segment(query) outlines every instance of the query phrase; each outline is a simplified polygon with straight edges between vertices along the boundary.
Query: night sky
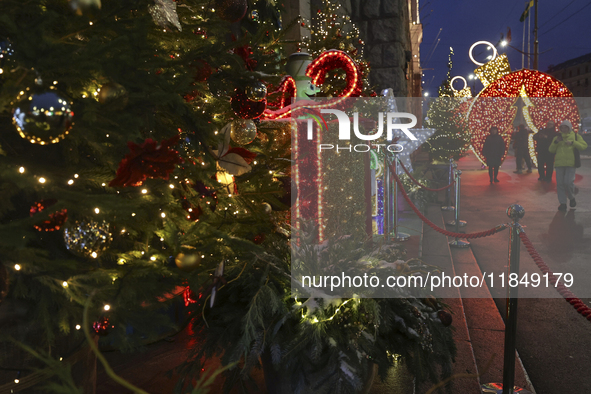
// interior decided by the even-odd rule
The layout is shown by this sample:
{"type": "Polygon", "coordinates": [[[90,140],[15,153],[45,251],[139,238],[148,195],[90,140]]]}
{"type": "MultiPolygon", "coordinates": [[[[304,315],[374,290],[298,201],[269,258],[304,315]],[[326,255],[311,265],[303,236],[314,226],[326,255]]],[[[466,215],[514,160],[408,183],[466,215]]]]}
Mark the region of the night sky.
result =
{"type": "MultiPolygon", "coordinates": [[[[498,44],[502,34],[506,35],[508,26],[511,30],[511,40],[510,45],[521,50],[523,39],[523,24],[519,20],[525,8],[525,1],[519,0],[420,0],[420,18],[423,25],[423,41],[421,47],[421,65],[424,69],[423,88],[430,96],[437,95],[437,89],[446,76],[449,51],[450,46],[454,49],[452,76],[463,76],[471,86],[473,82],[467,78],[477,66],[470,60],[468,52],[474,42],[483,40],[498,44]]],[[[538,20],[539,32],[539,70],[546,72],[548,67],[591,52],[591,0],[539,0],[538,20]]],[[[512,71],[521,69],[522,57],[518,51],[509,47],[502,48],[499,44],[500,53],[506,51],[512,71]]],[[[493,53],[481,44],[474,49],[473,54],[477,61],[485,62],[487,55],[493,53]]],[[[531,18],[531,52],[533,52],[534,7],[530,10],[531,18]]],[[[482,89],[482,85],[479,80],[475,82],[476,93],[482,89]]],[[[455,81],[454,87],[458,89],[462,87],[462,81],[455,81]]],[[[525,52],[527,52],[527,18],[526,20],[525,52]]],[[[524,62],[527,69],[527,55],[524,62]]],[[[533,69],[533,55],[530,65],[533,69]]]]}

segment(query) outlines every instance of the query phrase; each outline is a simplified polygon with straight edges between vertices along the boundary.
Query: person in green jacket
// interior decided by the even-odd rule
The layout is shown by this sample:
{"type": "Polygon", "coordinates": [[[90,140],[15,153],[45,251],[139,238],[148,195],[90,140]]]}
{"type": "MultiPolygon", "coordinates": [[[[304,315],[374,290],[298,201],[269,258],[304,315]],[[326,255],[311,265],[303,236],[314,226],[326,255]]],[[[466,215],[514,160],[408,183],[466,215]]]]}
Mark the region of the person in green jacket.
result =
{"type": "Polygon", "coordinates": [[[570,207],[574,208],[576,204],[574,193],[575,167],[575,158],[574,149],[581,151],[587,148],[587,144],[582,137],[575,133],[572,129],[572,125],[570,121],[564,119],[559,128],[560,134],[553,139],[549,149],[550,152],[555,154],[554,166],[556,172],[557,194],[560,205],[557,210],[566,211],[566,207],[567,196],[570,201],[570,207]]]}

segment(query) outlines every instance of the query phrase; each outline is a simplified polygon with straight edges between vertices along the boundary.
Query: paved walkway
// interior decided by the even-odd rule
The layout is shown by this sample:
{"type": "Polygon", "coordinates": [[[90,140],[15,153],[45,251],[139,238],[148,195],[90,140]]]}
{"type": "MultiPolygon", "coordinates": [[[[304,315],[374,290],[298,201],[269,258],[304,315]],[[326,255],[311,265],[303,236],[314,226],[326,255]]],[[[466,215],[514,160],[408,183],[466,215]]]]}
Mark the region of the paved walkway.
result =
{"type": "MultiPolygon", "coordinates": [[[[468,222],[465,232],[480,231],[508,221],[505,211],[510,204],[517,203],[525,208],[525,216],[521,221],[528,236],[544,260],[554,272],[572,273],[575,283],[571,290],[580,298],[589,297],[591,293],[591,235],[591,160],[584,157],[575,180],[577,207],[565,214],[557,211],[556,185],[539,182],[536,170],[531,174],[514,175],[515,159],[511,156],[504,162],[499,175],[500,184],[490,185],[487,172],[471,154],[459,161],[459,167],[462,171],[461,210],[460,217],[468,222]]],[[[539,287],[535,290],[521,291],[519,295],[529,297],[518,301],[517,348],[529,375],[538,394],[573,393],[591,393],[591,354],[588,350],[591,343],[591,323],[578,313],[552,288],[539,287]]],[[[506,231],[487,238],[471,240],[471,249],[482,272],[503,272],[507,267],[508,235],[506,231]]],[[[521,246],[520,263],[520,274],[540,272],[527,252],[521,246]]],[[[506,289],[488,284],[500,312],[504,315],[506,289]]],[[[472,317],[467,313],[468,321],[472,317]]]]}

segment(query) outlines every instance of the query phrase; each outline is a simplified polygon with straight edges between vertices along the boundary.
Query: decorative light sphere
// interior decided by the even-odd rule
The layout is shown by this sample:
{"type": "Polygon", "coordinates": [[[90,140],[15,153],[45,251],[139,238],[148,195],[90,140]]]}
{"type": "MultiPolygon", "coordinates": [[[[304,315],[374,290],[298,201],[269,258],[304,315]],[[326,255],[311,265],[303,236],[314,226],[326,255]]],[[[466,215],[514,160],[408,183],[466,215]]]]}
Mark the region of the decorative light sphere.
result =
{"type": "Polygon", "coordinates": [[[250,119],[236,119],[231,123],[230,134],[231,140],[240,145],[247,145],[254,141],[257,135],[257,128],[255,123],[250,119]]]}
{"type": "Polygon", "coordinates": [[[196,253],[189,254],[179,253],[175,258],[175,263],[177,267],[181,270],[185,272],[191,272],[198,268],[201,262],[201,256],[196,253]]]}
{"type": "Polygon", "coordinates": [[[18,102],[15,107],[13,113],[13,123],[21,137],[28,140],[32,143],[43,145],[51,143],[56,143],[63,139],[68,134],[73,122],[74,113],[71,109],[70,103],[55,92],[51,91],[39,94],[32,94],[23,91],[17,98],[18,102]]]}
{"type": "Polygon", "coordinates": [[[517,204],[512,204],[506,209],[507,216],[513,220],[518,220],[524,217],[525,213],[524,209],[521,205],[517,204]]]}
{"type": "Polygon", "coordinates": [[[264,100],[267,94],[267,89],[266,85],[259,81],[256,81],[246,87],[245,92],[248,99],[249,100],[258,102],[264,100]]]}
{"type": "Polygon", "coordinates": [[[104,252],[112,239],[111,233],[109,231],[109,225],[106,221],[98,222],[91,220],[86,221],[77,221],[64,229],[64,240],[66,248],[75,255],[88,258],[97,258],[104,252]]]}

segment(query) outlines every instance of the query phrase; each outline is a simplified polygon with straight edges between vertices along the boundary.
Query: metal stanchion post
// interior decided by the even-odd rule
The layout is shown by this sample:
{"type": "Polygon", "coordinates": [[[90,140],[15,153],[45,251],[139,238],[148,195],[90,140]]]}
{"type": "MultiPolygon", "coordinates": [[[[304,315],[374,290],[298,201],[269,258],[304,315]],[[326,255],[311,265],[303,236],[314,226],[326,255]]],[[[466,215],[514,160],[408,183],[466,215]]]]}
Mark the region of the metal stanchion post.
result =
{"type": "MultiPolygon", "coordinates": [[[[451,190],[449,187],[446,192],[446,205],[441,207],[442,212],[443,211],[451,211],[455,209],[455,207],[451,205],[451,190]]],[[[453,172],[454,171],[453,164],[453,158],[449,158],[449,179],[448,184],[451,184],[454,175],[453,172]]]]}
{"type": "MultiPolygon", "coordinates": [[[[524,394],[530,392],[514,386],[515,374],[515,360],[517,317],[518,287],[507,286],[507,307],[505,321],[504,357],[503,374],[503,384],[493,383],[486,384],[482,386],[482,392],[485,393],[511,394],[515,393],[524,394]]],[[[508,276],[507,281],[513,273],[519,275],[520,244],[519,233],[522,231],[521,226],[518,222],[525,214],[523,207],[517,204],[512,204],[507,209],[507,215],[512,219],[508,255],[509,259],[508,276]]]]}
{"type": "MultiPolygon", "coordinates": [[[[454,220],[446,222],[446,225],[452,226],[456,226],[456,232],[458,232],[458,226],[463,227],[467,225],[467,222],[463,220],[458,220],[460,213],[460,202],[459,204],[460,196],[460,186],[459,175],[455,182],[454,189],[454,194],[455,200],[454,204],[455,216],[454,220]],[[458,223],[458,225],[455,224],[458,223]]],[[[455,172],[461,175],[461,171],[457,170],[457,163],[452,164],[455,172]]]]}
{"type": "MultiPolygon", "coordinates": [[[[398,241],[407,241],[410,237],[410,235],[402,232],[398,231],[398,182],[394,182],[393,194],[393,198],[394,202],[393,207],[393,219],[394,235],[394,239],[398,241]]],[[[395,153],[394,160],[394,164],[395,174],[398,175],[398,159],[395,153]]]]}
{"type": "MultiPolygon", "coordinates": [[[[455,201],[455,232],[459,233],[460,220],[459,219],[460,192],[461,191],[460,186],[461,181],[460,179],[461,171],[456,168],[455,171],[456,192],[455,201]]],[[[454,241],[449,242],[449,246],[460,248],[466,248],[470,246],[470,242],[465,239],[459,239],[457,236],[454,241]]],[[[457,167],[457,165],[454,166],[457,167]]]]}

